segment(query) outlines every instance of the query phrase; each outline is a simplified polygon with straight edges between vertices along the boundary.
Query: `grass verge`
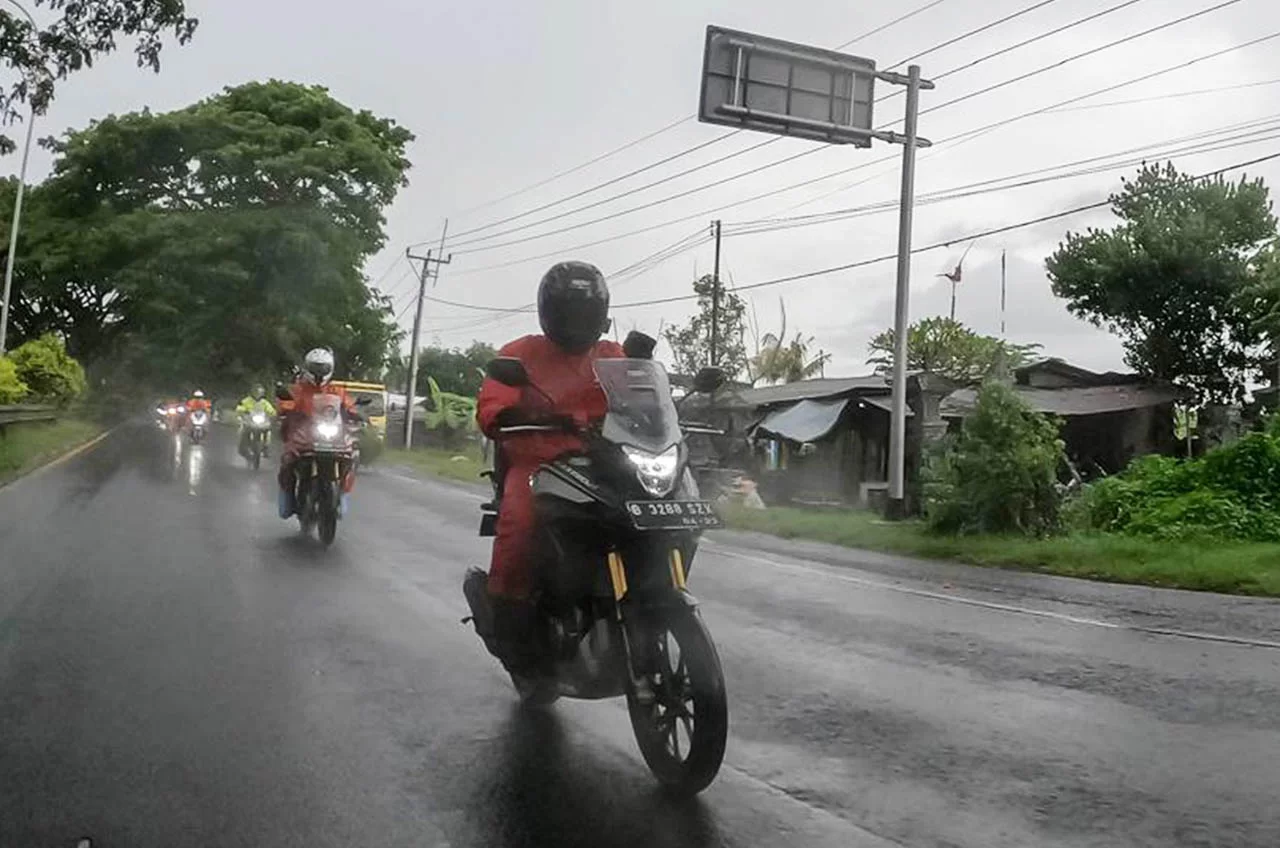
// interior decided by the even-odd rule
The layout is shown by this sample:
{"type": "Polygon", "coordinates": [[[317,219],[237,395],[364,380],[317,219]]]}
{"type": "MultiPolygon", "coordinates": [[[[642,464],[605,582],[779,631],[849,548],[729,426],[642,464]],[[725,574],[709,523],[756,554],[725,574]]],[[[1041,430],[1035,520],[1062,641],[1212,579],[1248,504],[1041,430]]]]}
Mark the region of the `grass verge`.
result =
{"type": "Polygon", "coordinates": [[[479,448],[469,446],[457,451],[448,451],[436,448],[415,449],[410,451],[389,447],[378,460],[379,464],[399,464],[424,473],[469,483],[481,483],[480,473],[489,466],[481,460],[479,448]]]}
{"type": "Polygon", "coordinates": [[[105,429],[99,424],[78,418],[65,418],[54,422],[17,424],[6,427],[4,435],[0,437],[0,485],[19,477],[96,436],[105,429]]]}
{"type": "Polygon", "coordinates": [[[1205,542],[1167,542],[1105,534],[1071,534],[1046,539],[988,536],[964,537],[934,535],[920,522],[885,523],[872,514],[857,512],[824,512],[782,508],[759,510],[727,507],[723,514],[730,528],[926,558],[954,560],[977,565],[996,566],[1104,581],[1249,595],[1280,596],[1280,544],[1205,542]]]}

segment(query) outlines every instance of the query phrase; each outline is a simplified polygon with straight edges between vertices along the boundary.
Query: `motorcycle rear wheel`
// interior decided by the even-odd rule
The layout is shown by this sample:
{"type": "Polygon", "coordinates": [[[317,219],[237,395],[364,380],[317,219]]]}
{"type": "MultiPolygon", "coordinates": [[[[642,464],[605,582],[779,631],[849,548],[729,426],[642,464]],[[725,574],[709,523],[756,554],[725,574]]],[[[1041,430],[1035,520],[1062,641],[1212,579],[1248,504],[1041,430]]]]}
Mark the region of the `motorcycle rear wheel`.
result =
{"type": "Polygon", "coordinates": [[[714,780],[722,763],[727,741],[728,720],[727,697],[721,664],[714,643],[699,614],[693,608],[672,612],[671,617],[645,634],[650,643],[642,648],[653,653],[656,669],[648,678],[654,697],[652,703],[641,703],[633,686],[629,688],[627,699],[633,730],[642,754],[652,773],[663,786],[680,795],[692,796],[703,790],[714,780]]]}

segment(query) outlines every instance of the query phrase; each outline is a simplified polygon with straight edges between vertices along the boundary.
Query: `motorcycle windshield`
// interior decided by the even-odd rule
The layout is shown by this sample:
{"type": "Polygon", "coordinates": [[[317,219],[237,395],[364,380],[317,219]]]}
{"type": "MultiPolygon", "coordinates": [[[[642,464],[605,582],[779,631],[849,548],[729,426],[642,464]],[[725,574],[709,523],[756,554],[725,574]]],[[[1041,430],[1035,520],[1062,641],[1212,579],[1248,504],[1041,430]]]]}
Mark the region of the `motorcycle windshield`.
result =
{"type": "Polygon", "coordinates": [[[608,408],[602,431],[603,438],[617,444],[631,446],[652,454],[659,454],[682,441],[679,423],[666,372],[660,364],[651,360],[629,359],[599,359],[594,366],[598,381],[606,396],[608,408]]]}

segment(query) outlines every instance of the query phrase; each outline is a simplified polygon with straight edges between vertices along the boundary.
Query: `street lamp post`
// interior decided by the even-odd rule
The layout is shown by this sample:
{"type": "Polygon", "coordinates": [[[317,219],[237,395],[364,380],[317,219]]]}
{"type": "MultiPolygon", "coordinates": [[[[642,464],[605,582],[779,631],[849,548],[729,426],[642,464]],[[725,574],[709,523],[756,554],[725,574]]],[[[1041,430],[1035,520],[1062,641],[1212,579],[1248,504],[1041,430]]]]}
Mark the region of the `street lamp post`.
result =
{"type": "MultiPolygon", "coordinates": [[[[2,303],[0,303],[0,356],[7,351],[7,335],[13,274],[22,207],[24,196],[26,175],[33,132],[35,114],[33,105],[29,110],[22,156],[11,224],[8,253],[6,259],[2,303]]],[[[11,5],[20,10],[34,29],[39,29],[30,13],[16,0],[5,0],[11,5]]]]}

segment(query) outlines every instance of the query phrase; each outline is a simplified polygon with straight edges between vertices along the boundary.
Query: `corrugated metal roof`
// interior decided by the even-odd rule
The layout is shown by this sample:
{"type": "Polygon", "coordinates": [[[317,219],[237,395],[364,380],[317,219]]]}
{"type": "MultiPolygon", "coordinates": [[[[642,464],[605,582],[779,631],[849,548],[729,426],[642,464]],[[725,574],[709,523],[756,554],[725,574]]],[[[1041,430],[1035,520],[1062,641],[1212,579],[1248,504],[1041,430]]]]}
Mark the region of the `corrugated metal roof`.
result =
{"type": "Polygon", "coordinates": [[[888,391],[890,387],[886,378],[879,374],[848,378],[833,378],[805,380],[773,386],[753,388],[739,393],[741,400],[748,406],[766,406],[809,399],[814,400],[829,398],[860,391],[888,391]]]}
{"type": "Polygon", "coordinates": [[[848,398],[838,398],[833,400],[802,400],[787,408],[771,412],[756,426],[756,430],[765,432],[800,443],[812,442],[823,438],[835,427],[849,402],[848,398]]]}
{"type": "MultiPolygon", "coordinates": [[[[1137,409],[1175,402],[1182,396],[1181,390],[1172,386],[1149,385],[1121,385],[1043,389],[1024,386],[1014,386],[1015,391],[1035,411],[1064,417],[1081,416],[1137,409]]],[[[941,413],[944,417],[963,417],[971,411],[976,400],[976,389],[961,389],[942,400],[941,413]]]]}

